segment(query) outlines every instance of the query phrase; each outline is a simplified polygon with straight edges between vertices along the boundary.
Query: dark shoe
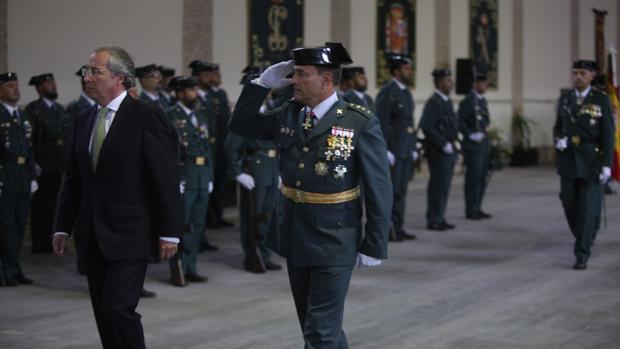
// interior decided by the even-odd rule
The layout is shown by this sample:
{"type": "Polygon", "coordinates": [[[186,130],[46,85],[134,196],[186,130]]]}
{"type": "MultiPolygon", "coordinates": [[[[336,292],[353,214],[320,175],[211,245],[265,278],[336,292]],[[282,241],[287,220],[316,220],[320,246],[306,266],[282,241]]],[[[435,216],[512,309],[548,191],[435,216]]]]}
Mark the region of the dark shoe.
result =
{"type": "Polygon", "coordinates": [[[281,270],[282,268],[282,266],[278,264],[271,262],[273,261],[267,260],[266,260],[265,264],[265,268],[268,270],[274,271],[277,270],[281,270]]]}
{"type": "Polygon", "coordinates": [[[427,227],[428,230],[441,231],[447,230],[446,229],[446,227],[442,224],[432,223],[434,224],[428,224],[427,227]]]}
{"type": "Polygon", "coordinates": [[[185,277],[186,281],[189,282],[199,283],[203,283],[207,282],[208,278],[204,276],[201,276],[197,274],[186,274],[185,277]]]}
{"type": "Polygon", "coordinates": [[[397,242],[401,242],[403,241],[403,237],[396,234],[390,234],[389,237],[389,241],[397,242]]]}
{"type": "Polygon", "coordinates": [[[17,286],[18,284],[18,282],[13,278],[6,278],[5,281],[5,286],[12,287],[17,286]]]}
{"type": "Polygon", "coordinates": [[[258,274],[267,272],[266,271],[266,266],[263,266],[259,261],[254,258],[250,258],[252,259],[246,259],[244,262],[244,269],[252,273],[258,273],[258,274]]]}
{"type": "Polygon", "coordinates": [[[449,223],[444,221],[442,224],[443,227],[447,230],[454,229],[455,227],[455,225],[449,223]]]}
{"type": "Polygon", "coordinates": [[[20,274],[14,279],[17,283],[25,285],[29,285],[34,283],[35,282],[31,279],[27,278],[24,274],[20,274]]]}
{"type": "Polygon", "coordinates": [[[573,266],[573,269],[576,270],[584,270],[587,268],[587,264],[585,261],[581,260],[577,260],[573,266]]]}
{"type": "Polygon", "coordinates": [[[482,211],[478,211],[480,212],[478,214],[484,219],[488,219],[492,218],[492,215],[489,214],[482,211]]]}
{"type": "Polygon", "coordinates": [[[200,252],[209,251],[215,251],[219,250],[219,247],[216,246],[211,244],[210,243],[205,241],[205,242],[202,243],[200,247],[200,252]]]}
{"type": "Polygon", "coordinates": [[[217,224],[220,227],[230,227],[234,226],[234,223],[227,221],[223,219],[222,219],[218,221],[217,224]]]}
{"type": "Polygon", "coordinates": [[[156,297],[156,293],[147,290],[143,288],[141,292],[140,298],[152,298],[156,297]]]}
{"type": "Polygon", "coordinates": [[[413,240],[417,239],[417,236],[414,234],[407,233],[405,230],[401,230],[396,233],[397,237],[400,237],[405,240],[413,240]]]}
{"type": "Polygon", "coordinates": [[[466,214],[466,219],[471,220],[479,220],[483,219],[482,215],[479,213],[475,213],[471,214],[466,214]]]}

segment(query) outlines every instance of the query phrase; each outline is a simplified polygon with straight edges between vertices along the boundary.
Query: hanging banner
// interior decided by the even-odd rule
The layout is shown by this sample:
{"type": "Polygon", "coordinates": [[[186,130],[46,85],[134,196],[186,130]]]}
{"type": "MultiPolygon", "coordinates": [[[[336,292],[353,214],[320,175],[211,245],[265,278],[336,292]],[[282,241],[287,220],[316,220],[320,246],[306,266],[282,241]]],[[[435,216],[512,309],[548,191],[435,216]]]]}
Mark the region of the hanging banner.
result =
{"type": "Polygon", "coordinates": [[[469,52],[470,56],[474,61],[474,66],[477,72],[486,72],[488,78],[489,86],[495,89],[498,85],[498,0],[470,0],[470,29],[469,52]]]}
{"type": "Polygon", "coordinates": [[[416,47],[415,37],[416,19],[416,0],[377,0],[377,57],[376,61],[377,81],[377,87],[381,86],[391,78],[386,56],[394,54],[403,55],[407,56],[411,59],[414,70],[416,65],[415,55],[416,47]]]}
{"type": "Polygon", "coordinates": [[[290,59],[290,51],[295,48],[303,46],[303,0],[248,0],[249,55],[248,64],[257,67],[266,67],[274,63],[290,59]]]}

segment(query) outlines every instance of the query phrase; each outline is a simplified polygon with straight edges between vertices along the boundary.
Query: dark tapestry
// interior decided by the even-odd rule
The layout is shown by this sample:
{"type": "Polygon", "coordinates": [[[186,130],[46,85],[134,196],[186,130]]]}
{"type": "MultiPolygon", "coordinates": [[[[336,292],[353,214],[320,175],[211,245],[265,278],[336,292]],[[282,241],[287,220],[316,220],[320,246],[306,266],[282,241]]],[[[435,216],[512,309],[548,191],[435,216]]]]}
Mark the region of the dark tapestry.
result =
{"type": "Polygon", "coordinates": [[[412,60],[414,71],[415,69],[415,60],[416,44],[415,40],[416,16],[416,0],[377,0],[377,57],[376,61],[377,81],[377,86],[381,86],[391,78],[386,58],[387,55],[397,54],[408,56],[412,60]]]}
{"type": "Polygon", "coordinates": [[[470,56],[473,60],[476,71],[486,73],[488,78],[490,88],[497,88],[498,68],[498,0],[470,0],[470,31],[469,50],[470,56]]]}

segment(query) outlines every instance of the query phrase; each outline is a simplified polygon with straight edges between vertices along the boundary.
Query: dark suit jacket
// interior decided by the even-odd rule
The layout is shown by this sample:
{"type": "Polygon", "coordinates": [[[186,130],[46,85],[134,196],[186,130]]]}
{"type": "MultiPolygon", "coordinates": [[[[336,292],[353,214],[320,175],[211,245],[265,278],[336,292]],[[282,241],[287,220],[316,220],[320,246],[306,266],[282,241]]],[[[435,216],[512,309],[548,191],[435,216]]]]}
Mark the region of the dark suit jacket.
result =
{"type": "Polygon", "coordinates": [[[89,144],[98,107],[90,108],[79,114],[75,121],[74,134],[59,203],[56,231],[72,232],[77,243],[78,254],[86,257],[91,237],[95,237],[103,256],[110,260],[147,259],[155,253],[159,236],[179,237],[181,232],[181,200],[179,191],[178,142],[175,130],[160,110],[127,96],[122,102],[101,148],[96,172],[92,169],[89,144]]]}

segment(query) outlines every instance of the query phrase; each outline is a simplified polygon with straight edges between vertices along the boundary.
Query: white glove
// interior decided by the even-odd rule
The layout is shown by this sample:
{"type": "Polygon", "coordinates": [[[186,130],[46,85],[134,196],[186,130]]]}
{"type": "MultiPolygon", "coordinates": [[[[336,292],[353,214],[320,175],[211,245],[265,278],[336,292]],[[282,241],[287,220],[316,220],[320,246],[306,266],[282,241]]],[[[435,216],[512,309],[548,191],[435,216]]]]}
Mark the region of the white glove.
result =
{"type": "Polygon", "coordinates": [[[605,184],[611,176],[611,169],[610,167],[604,166],[602,169],[600,176],[600,182],[603,184],[605,184]]]}
{"type": "Polygon", "coordinates": [[[209,182],[208,185],[208,192],[209,194],[213,192],[213,187],[214,189],[213,182],[209,182]]]}
{"type": "Polygon", "coordinates": [[[38,184],[36,180],[32,180],[31,183],[31,194],[34,194],[38,189],[38,184]]]}
{"type": "Polygon", "coordinates": [[[276,64],[269,67],[262,73],[258,79],[257,83],[262,86],[273,89],[279,89],[283,88],[287,86],[291,83],[291,79],[287,79],[286,76],[293,72],[294,66],[294,62],[291,60],[282,62],[276,64]]]}
{"type": "Polygon", "coordinates": [[[281,176],[278,176],[278,189],[281,189],[282,185],[282,180],[281,176]]]}
{"type": "Polygon", "coordinates": [[[568,140],[567,137],[562,137],[564,138],[560,138],[556,141],[556,145],[555,146],[558,151],[562,151],[566,149],[567,147],[568,140]]]}
{"type": "Polygon", "coordinates": [[[356,264],[358,268],[363,268],[372,267],[376,266],[381,265],[382,261],[373,257],[367,256],[363,254],[358,252],[356,264]]]}
{"type": "Polygon", "coordinates": [[[252,190],[255,186],[255,182],[253,177],[250,175],[246,173],[241,173],[235,178],[238,183],[248,190],[252,190]]]}
{"type": "Polygon", "coordinates": [[[445,154],[453,154],[454,152],[454,151],[453,147],[451,143],[446,143],[442,149],[445,154]]]}
{"type": "Polygon", "coordinates": [[[393,166],[395,163],[396,158],[395,157],[393,153],[388,150],[387,153],[387,158],[390,165],[391,166],[393,166]]]}
{"type": "Polygon", "coordinates": [[[179,190],[181,194],[184,194],[185,190],[185,181],[181,181],[179,185],[179,190]]]}
{"type": "Polygon", "coordinates": [[[474,132],[469,135],[469,139],[475,142],[481,142],[485,137],[484,133],[480,132],[474,132]]]}
{"type": "Polygon", "coordinates": [[[418,152],[414,150],[413,152],[412,150],[412,161],[414,161],[415,162],[418,158],[418,152]]]}

